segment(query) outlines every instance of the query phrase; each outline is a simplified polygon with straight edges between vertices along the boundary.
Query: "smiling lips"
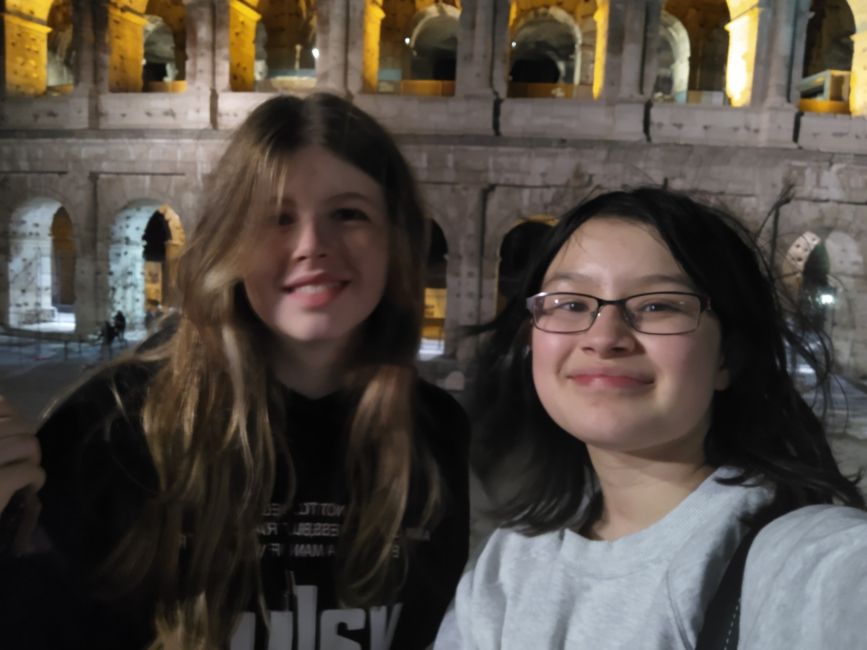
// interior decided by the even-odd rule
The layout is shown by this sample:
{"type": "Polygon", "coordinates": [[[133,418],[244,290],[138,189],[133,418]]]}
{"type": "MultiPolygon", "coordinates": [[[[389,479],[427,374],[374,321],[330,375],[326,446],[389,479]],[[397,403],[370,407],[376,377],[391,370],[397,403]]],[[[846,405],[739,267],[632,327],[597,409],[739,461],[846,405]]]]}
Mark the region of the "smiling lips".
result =
{"type": "Polygon", "coordinates": [[[646,387],[653,383],[650,377],[640,375],[603,371],[581,371],[569,375],[568,378],[580,386],[597,389],[636,389],[646,387]]]}
{"type": "Polygon", "coordinates": [[[343,290],[348,285],[349,281],[331,276],[320,275],[313,277],[299,279],[284,286],[282,291],[305,308],[317,308],[325,306],[332,302],[343,290]]]}

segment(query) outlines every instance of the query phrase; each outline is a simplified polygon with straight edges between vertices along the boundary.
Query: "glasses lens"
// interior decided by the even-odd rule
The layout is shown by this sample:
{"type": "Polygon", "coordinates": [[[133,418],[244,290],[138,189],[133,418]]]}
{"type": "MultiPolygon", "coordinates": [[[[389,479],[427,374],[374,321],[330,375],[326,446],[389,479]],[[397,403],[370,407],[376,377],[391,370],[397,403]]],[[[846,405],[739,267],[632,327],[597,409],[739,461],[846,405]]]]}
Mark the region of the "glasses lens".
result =
{"type": "Polygon", "coordinates": [[[642,295],[633,297],[626,301],[625,307],[630,316],[634,328],[638,331],[650,334],[678,334],[692,331],[697,328],[702,308],[702,303],[699,297],[693,295],[663,292],[642,295]]]}
{"type": "Polygon", "coordinates": [[[564,293],[553,293],[536,299],[536,304],[534,315],[537,327],[545,331],[556,333],[566,333],[584,331],[592,325],[597,304],[594,298],[578,294],[564,293]]]}

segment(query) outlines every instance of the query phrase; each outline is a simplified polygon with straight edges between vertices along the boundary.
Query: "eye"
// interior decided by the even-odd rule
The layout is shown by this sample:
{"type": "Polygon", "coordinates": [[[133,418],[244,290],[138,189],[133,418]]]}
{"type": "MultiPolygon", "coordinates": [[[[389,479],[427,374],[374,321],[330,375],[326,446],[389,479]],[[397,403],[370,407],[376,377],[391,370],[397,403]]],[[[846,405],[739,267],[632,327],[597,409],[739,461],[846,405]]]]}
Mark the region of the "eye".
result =
{"type": "Polygon", "coordinates": [[[286,226],[294,224],[295,220],[294,215],[288,212],[281,212],[277,217],[277,225],[282,226],[286,226]]]}
{"type": "Polygon", "coordinates": [[[585,313],[591,310],[591,305],[586,299],[567,297],[561,297],[556,300],[552,306],[552,309],[557,310],[574,313],[585,313]]]}
{"type": "Polygon", "coordinates": [[[644,313],[675,313],[684,311],[684,303],[676,299],[664,299],[654,298],[639,305],[637,311],[644,313]]]}
{"type": "Polygon", "coordinates": [[[336,210],[332,213],[332,217],[339,221],[347,222],[356,221],[368,221],[370,220],[367,214],[360,209],[352,208],[342,208],[336,210]]]}

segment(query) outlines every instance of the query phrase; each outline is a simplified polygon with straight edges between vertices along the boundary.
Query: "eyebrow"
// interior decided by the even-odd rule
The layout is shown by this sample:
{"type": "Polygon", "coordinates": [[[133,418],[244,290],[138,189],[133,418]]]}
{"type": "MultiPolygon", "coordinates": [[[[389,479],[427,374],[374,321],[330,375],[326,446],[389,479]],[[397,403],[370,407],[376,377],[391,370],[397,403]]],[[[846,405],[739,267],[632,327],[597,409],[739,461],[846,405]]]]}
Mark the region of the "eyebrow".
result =
{"type": "MultiPolygon", "coordinates": [[[[694,283],[686,276],[682,274],[651,274],[637,277],[635,284],[644,285],[669,283],[678,284],[693,289],[695,288],[694,283]]],[[[558,272],[544,282],[545,286],[550,283],[563,280],[585,282],[597,281],[598,278],[586,274],[573,272],[558,272]]]]}
{"type": "MultiPolygon", "coordinates": [[[[377,201],[365,194],[360,192],[351,192],[343,192],[330,196],[324,200],[328,203],[337,203],[345,201],[351,201],[355,200],[364,202],[372,207],[378,208],[381,207],[377,201]]],[[[282,201],[283,206],[295,206],[295,200],[289,195],[284,195],[282,201]]]]}

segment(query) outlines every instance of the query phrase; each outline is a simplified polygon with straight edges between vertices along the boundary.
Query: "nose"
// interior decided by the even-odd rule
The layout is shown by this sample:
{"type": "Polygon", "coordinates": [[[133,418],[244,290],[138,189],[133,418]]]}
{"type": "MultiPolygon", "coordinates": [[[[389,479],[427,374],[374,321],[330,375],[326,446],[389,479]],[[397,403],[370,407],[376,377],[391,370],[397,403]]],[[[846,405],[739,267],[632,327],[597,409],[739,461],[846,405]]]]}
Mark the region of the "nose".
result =
{"type": "Polygon", "coordinates": [[[605,357],[630,353],[637,348],[638,342],[631,327],[627,323],[621,310],[615,305],[605,305],[600,310],[593,324],[590,329],[581,334],[581,345],[584,350],[605,357]]]}
{"type": "Polygon", "coordinates": [[[300,218],[295,225],[295,236],[292,243],[292,257],[297,260],[326,257],[331,238],[328,232],[326,220],[318,219],[314,217],[300,218]]]}

